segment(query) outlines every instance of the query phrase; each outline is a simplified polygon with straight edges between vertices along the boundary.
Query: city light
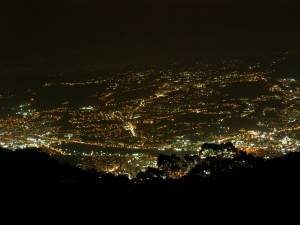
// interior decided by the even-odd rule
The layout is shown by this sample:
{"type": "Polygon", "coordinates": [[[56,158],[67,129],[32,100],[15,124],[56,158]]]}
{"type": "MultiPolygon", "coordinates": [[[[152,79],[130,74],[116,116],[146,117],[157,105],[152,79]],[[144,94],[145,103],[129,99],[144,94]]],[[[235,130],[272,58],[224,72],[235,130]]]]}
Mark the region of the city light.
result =
{"type": "Polygon", "coordinates": [[[92,95],[83,96],[89,100],[88,104],[72,104],[70,99],[58,99],[56,104],[42,107],[34,102],[39,97],[39,93],[28,96],[28,100],[14,107],[7,107],[8,116],[0,119],[0,147],[15,149],[23,149],[28,147],[43,148],[55,155],[73,156],[80,158],[79,166],[83,168],[95,167],[100,171],[105,171],[117,174],[128,174],[132,177],[139,171],[148,167],[156,167],[157,154],[164,152],[174,152],[178,154],[194,153],[203,158],[213,153],[201,150],[202,144],[206,142],[224,143],[231,142],[238,148],[246,152],[264,157],[270,157],[288,152],[298,151],[300,147],[300,141],[296,134],[300,129],[300,84],[293,78],[272,79],[272,71],[253,66],[247,71],[229,70],[230,62],[225,71],[218,66],[208,69],[202,69],[180,72],[169,70],[153,70],[132,72],[123,74],[117,74],[106,79],[98,79],[58,82],[48,81],[41,85],[37,90],[52,92],[58,87],[62,87],[66,90],[94,87],[101,87],[92,95]],[[248,93],[241,91],[248,88],[248,93]]]}

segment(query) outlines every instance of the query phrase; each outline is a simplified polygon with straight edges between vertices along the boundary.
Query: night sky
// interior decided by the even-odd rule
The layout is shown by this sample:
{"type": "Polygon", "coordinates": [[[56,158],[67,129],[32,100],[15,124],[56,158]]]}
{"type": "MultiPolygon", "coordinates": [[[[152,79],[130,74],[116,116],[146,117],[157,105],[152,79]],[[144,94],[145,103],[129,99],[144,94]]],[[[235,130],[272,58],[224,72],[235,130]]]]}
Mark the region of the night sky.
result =
{"type": "Polygon", "coordinates": [[[253,55],[263,55],[278,51],[289,51],[296,55],[300,53],[299,43],[300,37],[300,15],[296,3],[291,1],[251,0],[242,1],[232,0],[184,0],[180,1],[142,0],[114,0],[110,1],[82,0],[46,0],[42,1],[34,0],[2,0],[0,4],[0,24],[1,28],[0,43],[0,70],[2,75],[13,74],[24,76],[28,74],[36,74],[41,76],[51,70],[61,71],[72,69],[99,68],[109,68],[130,65],[167,62],[200,58],[229,56],[238,57],[253,55]]]}

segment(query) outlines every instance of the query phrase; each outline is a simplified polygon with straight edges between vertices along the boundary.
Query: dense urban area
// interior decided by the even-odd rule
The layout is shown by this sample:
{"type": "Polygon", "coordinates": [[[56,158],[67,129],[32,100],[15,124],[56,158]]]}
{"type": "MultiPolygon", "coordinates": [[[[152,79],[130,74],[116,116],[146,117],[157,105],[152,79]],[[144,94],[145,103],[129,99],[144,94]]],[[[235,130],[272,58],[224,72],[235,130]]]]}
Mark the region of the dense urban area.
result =
{"type": "MultiPolygon", "coordinates": [[[[205,143],[232,143],[238,150],[268,159],[300,150],[300,84],[294,74],[284,74],[277,71],[277,66],[284,62],[285,57],[278,57],[268,63],[260,62],[249,64],[238,61],[225,61],[218,64],[198,64],[182,69],[173,68],[167,69],[153,68],[146,70],[134,70],[112,74],[98,74],[94,71],[83,78],[69,77],[59,73],[48,77],[23,91],[5,89],[0,95],[1,108],[0,129],[0,147],[10,149],[39,148],[62,160],[85,169],[95,169],[100,172],[112,173],[116,175],[127,175],[131,178],[150,167],[157,168],[158,154],[175,154],[179,156],[196,155],[204,159],[209,156],[220,154],[224,157],[232,157],[232,153],[225,152],[219,153],[203,147],[205,143]]],[[[185,174],[176,174],[180,177],[185,174]]]]}

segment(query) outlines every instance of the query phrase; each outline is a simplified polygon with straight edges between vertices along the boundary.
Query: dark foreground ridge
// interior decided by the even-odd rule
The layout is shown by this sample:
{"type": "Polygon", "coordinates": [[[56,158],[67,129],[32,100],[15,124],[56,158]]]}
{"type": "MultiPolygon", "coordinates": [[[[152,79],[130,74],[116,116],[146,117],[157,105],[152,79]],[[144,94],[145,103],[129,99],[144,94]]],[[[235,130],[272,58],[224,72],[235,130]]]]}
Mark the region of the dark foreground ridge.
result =
{"type": "Polygon", "coordinates": [[[0,149],[0,177],[2,187],[9,187],[15,185],[23,187],[29,186],[44,185],[45,187],[60,186],[78,186],[93,187],[94,190],[125,191],[146,191],[175,192],[190,191],[200,193],[203,191],[218,192],[235,191],[268,192],[266,191],[282,188],[289,190],[296,189],[298,185],[300,166],[300,153],[291,153],[283,157],[266,160],[242,153],[237,154],[234,158],[229,159],[219,158],[208,158],[202,162],[197,156],[186,156],[183,161],[176,156],[159,156],[158,169],[150,168],[146,171],[140,173],[135,179],[130,180],[125,176],[115,176],[111,174],[103,174],[93,171],[86,171],[69,165],[63,164],[52,158],[47,154],[35,149],[31,149],[12,151],[4,149],[0,149]],[[168,174],[176,173],[178,171],[178,164],[182,165],[187,162],[193,162],[195,165],[188,174],[179,179],[172,179],[168,174]]]}

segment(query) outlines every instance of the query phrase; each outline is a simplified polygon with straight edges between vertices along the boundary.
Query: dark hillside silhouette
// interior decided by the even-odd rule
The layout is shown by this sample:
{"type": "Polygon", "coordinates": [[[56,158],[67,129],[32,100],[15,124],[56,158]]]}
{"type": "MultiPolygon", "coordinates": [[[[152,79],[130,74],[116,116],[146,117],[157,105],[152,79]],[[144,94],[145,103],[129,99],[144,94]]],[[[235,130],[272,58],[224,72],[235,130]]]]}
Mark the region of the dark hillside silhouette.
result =
{"type": "Polygon", "coordinates": [[[96,183],[98,177],[96,173],[92,171],[84,171],[78,168],[73,167],[65,164],[60,164],[57,160],[53,159],[46,153],[39,151],[39,149],[28,149],[13,151],[6,150],[4,149],[0,149],[0,174],[2,182],[0,183],[9,184],[9,183],[16,184],[32,184],[36,183],[45,184],[56,184],[68,183],[72,184],[85,183],[96,183]]]}
{"type": "Polygon", "coordinates": [[[223,158],[219,156],[200,159],[199,156],[188,155],[181,157],[174,155],[168,156],[160,155],[158,159],[158,168],[148,168],[148,170],[139,173],[135,179],[130,180],[125,176],[117,176],[110,174],[98,173],[94,171],[87,171],[68,165],[60,163],[45,153],[38,149],[28,149],[13,151],[4,149],[0,149],[0,177],[2,187],[16,185],[21,185],[22,187],[38,185],[65,185],[93,187],[93,190],[120,191],[148,191],[179,192],[186,191],[189,193],[204,191],[212,192],[217,190],[228,191],[252,191],[257,192],[269,189],[295,190],[299,187],[298,183],[300,170],[300,153],[292,153],[282,157],[266,160],[249,155],[243,152],[239,152],[232,158],[223,158]],[[186,174],[180,173],[185,170],[190,171],[186,174]],[[181,178],[173,179],[180,174],[181,178]]]}

